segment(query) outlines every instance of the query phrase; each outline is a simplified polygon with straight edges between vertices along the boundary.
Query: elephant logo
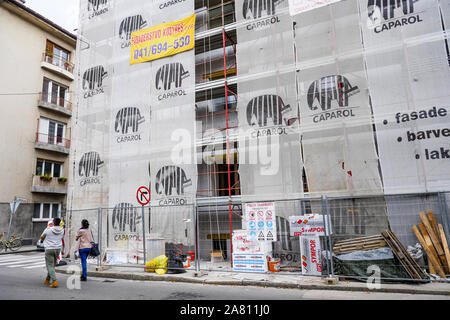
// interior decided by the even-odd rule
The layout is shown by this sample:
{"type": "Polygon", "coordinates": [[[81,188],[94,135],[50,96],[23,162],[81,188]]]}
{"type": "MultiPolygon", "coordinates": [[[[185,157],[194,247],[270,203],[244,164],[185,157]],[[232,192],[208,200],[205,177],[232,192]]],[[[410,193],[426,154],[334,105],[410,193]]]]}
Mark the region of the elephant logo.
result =
{"type": "Polygon", "coordinates": [[[106,6],[108,1],[109,0],[88,0],[88,11],[91,11],[91,8],[94,11],[98,11],[100,6],[106,6]]]}
{"type": "Polygon", "coordinates": [[[99,65],[91,68],[85,71],[83,75],[82,86],[84,90],[93,90],[96,88],[101,88],[103,85],[103,81],[108,75],[109,74],[105,71],[103,66],[99,65]]]}
{"type": "Polygon", "coordinates": [[[80,177],[84,176],[87,177],[94,176],[98,176],[98,172],[99,168],[103,166],[104,162],[103,161],[102,162],[98,153],[93,151],[91,152],[85,153],[82,157],[79,162],[78,172],[80,177]]]}
{"type": "Polygon", "coordinates": [[[136,208],[132,204],[128,203],[118,203],[114,208],[112,214],[112,228],[117,231],[125,232],[128,226],[128,232],[137,232],[137,224],[140,223],[142,217],[138,213],[136,208]]]}
{"type": "Polygon", "coordinates": [[[164,166],[157,172],[155,185],[155,189],[156,193],[160,195],[171,196],[173,192],[173,189],[175,189],[178,196],[183,195],[186,187],[193,185],[191,179],[187,179],[187,177],[183,169],[179,167],[175,166],[164,166]]]}
{"type": "Polygon", "coordinates": [[[309,87],[307,95],[307,101],[308,105],[311,110],[317,110],[318,108],[316,101],[323,111],[331,109],[331,102],[335,99],[338,103],[339,107],[347,107],[350,96],[359,92],[358,86],[352,86],[346,77],[339,75],[330,75],[332,76],[327,76],[313,82],[309,87]]]}
{"type": "Polygon", "coordinates": [[[272,16],[276,14],[276,7],[285,0],[244,0],[243,5],[243,18],[248,20],[257,19],[266,16],[272,16]]]}
{"type": "Polygon", "coordinates": [[[266,127],[272,125],[283,125],[281,124],[289,125],[287,118],[282,116],[293,109],[289,105],[285,105],[281,97],[277,95],[262,95],[252,99],[247,105],[247,121],[250,126],[266,127]]]}
{"type": "Polygon", "coordinates": [[[121,39],[129,41],[131,38],[131,33],[140,30],[148,25],[147,24],[147,23],[141,15],[134,15],[136,16],[131,16],[124,19],[121,23],[119,29],[119,35],[121,39]]]}
{"type": "Polygon", "coordinates": [[[170,63],[163,66],[158,70],[156,74],[155,85],[157,90],[161,90],[162,88],[166,91],[171,89],[172,83],[177,88],[181,87],[182,82],[185,78],[189,77],[189,71],[186,71],[181,63],[175,62],[177,63],[170,63]]]}
{"type": "Polygon", "coordinates": [[[130,131],[136,133],[139,129],[139,124],[143,123],[145,120],[143,116],[141,116],[139,109],[135,107],[127,107],[123,108],[117,113],[115,121],[115,132],[118,133],[126,134],[130,131]]]}
{"type": "Polygon", "coordinates": [[[372,23],[376,24],[381,22],[381,15],[385,21],[386,20],[393,19],[395,14],[395,9],[401,9],[404,15],[410,14],[414,12],[414,2],[417,2],[419,0],[368,0],[368,16],[372,23]]]}

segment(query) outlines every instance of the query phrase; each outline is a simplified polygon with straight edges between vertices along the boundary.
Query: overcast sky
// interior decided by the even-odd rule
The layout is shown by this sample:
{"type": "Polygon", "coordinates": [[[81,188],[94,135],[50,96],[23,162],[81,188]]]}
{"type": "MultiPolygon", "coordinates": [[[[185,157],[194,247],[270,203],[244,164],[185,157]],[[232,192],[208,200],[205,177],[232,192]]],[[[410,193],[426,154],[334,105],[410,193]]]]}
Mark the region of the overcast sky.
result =
{"type": "Polygon", "coordinates": [[[74,29],[78,28],[79,10],[79,0],[26,0],[25,5],[57,24],[69,31],[75,34],[74,29]]]}

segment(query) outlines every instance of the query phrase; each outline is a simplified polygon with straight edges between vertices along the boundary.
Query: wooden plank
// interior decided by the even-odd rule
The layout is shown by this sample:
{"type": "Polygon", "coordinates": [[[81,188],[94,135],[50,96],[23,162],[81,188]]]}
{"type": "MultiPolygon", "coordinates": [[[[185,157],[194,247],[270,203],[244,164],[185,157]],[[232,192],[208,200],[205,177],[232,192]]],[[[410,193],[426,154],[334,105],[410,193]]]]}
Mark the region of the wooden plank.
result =
{"type": "Polygon", "coordinates": [[[447,263],[445,259],[445,255],[438,255],[436,251],[428,231],[421,221],[420,223],[419,221],[418,225],[422,233],[422,237],[423,237],[430,250],[434,256],[434,258],[438,261],[444,272],[448,272],[447,263]]]}
{"type": "Polygon", "coordinates": [[[382,245],[384,244],[385,246],[385,241],[383,240],[376,240],[378,241],[374,241],[362,242],[353,244],[339,245],[335,245],[336,248],[348,248],[361,246],[374,244],[375,245],[381,244],[382,245]]]}
{"type": "Polygon", "coordinates": [[[388,230],[387,232],[391,237],[398,245],[402,251],[405,255],[406,258],[411,266],[419,276],[420,279],[425,279],[426,275],[416,261],[417,260],[414,260],[406,249],[401,242],[393,232],[388,230]]]}
{"type": "Polygon", "coordinates": [[[438,228],[442,242],[443,247],[445,254],[447,265],[447,266],[450,270],[450,251],[448,245],[448,244],[444,230],[442,225],[440,224],[438,224],[438,228]]]}
{"type": "Polygon", "coordinates": [[[427,210],[427,213],[428,219],[439,241],[442,242],[442,239],[441,241],[440,236],[437,224],[433,214],[432,210],[427,210]]]}
{"type": "Polygon", "coordinates": [[[424,212],[420,212],[419,214],[421,219],[425,226],[437,252],[438,256],[444,255],[444,252],[436,235],[434,232],[432,227],[427,217],[424,212]]]}
{"type": "Polygon", "coordinates": [[[424,239],[420,233],[417,227],[418,226],[413,225],[412,227],[413,231],[427,255],[429,259],[438,273],[440,277],[445,278],[447,278],[446,277],[443,271],[439,265],[439,262],[435,259],[433,255],[428,248],[428,247],[424,239]]]}
{"type": "Polygon", "coordinates": [[[386,243],[387,242],[389,246],[392,250],[393,254],[397,257],[401,264],[410,276],[411,278],[416,279],[420,278],[420,277],[414,269],[409,265],[408,261],[405,261],[405,256],[401,251],[400,249],[387,232],[383,233],[382,233],[385,238],[386,243]]]}
{"type": "Polygon", "coordinates": [[[383,237],[381,236],[372,236],[374,237],[360,238],[347,240],[343,240],[336,242],[336,245],[343,245],[355,243],[359,243],[363,241],[376,241],[383,240],[383,237]]]}
{"type": "MultiPolygon", "coordinates": [[[[426,228],[423,223],[419,223],[418,225],[425,241],[433,255],[436,260],[439,261],[440,265],[443,269],[444,272],[447,272],[446,262],[445,257],[442,257],[438,255],[434,247],[431,239],[426,228]]],[[[435,268],[430,268],[430,273],[432,273],[431,270],[435,268]]]]}
{"type": "Polygon", "coordinates": [[[339,254],[348,253],[356,251],[364,251],[376,249],[386,247],[386,245],[382,245],[384,246],[377,246],[361,248],[350,249],[342,250],[337,249],[332,251],[336,254],[339,254]]]}

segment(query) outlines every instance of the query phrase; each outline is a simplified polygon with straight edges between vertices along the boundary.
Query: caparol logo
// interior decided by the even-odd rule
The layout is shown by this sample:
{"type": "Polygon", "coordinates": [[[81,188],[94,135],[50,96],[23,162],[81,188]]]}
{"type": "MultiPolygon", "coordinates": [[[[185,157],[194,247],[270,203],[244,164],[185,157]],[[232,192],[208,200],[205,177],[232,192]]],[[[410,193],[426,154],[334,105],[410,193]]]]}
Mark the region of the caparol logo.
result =
{"type": "Polygon", "coordinates": [[[116,205],[115,204],[112,214],[111,224],[113,229],[117,233],[113,236],[115,241],[126,240],[140,240],[137,234],[132,234],[140,231],[137,226],[141,221],[142,218],[137,209],[132,204],[128,203],[120,203],[116,205]]]}
{"type": "Polygon", "coordinates": [[[140,15],[133,15],[135,16],[130,16],[122,20],[122,21],[119,28],[119,37],[125,41],[121,43],[121,48],[126,48],[130,46],[131,44],[131,33],[137,31],[141,30],[147,26],[147,21],[140,15]]]}
{"type": "Polygon", "coordinates": [[[161,10],[172,6],[185,1],[187,0],[171,0],[169,1],[164,2],[159,5],[159,9],[161,9],[161,10]]]}
{"type": "Polygon", "coordinates": [[[115,124],[114,128],[115,132],[121,134],[117,139],[117,143],[142,140],[139,131],[139,125],[145,121],[145,119],[140,113],[139,108],[135,107],[126,107],[119,110],[116,116],[115,120],[115,124]]]}
{"type": "Polygon", "coordinates": [[[272,24],[280,22],[279,18],[276,14],[276,8],[286,0],[244,0],[243,5],[242,11],[244,19],[248,20],[252,20],[261,19],[245,26],[247,30],[253,30],[264,29],[268,27],[272,24]],[[268,17],[265,20],[260,18],[268,17]]]}
{"type": "Polygon", "coordinates": [[[347,78],[341,75],[332,75],[330,76],[322,77],[321,79],[317,80],[310,84],[307,94],[307,103],[311,111],[317,111],[321,112],[313,115],[313,122],[318,123],[318,122],[332,119],[346,117],[350,117],[354,116],[352,108],[347,108],[349,105],[349,98],[354,95],[360,92],[358,86],[352,86],[347,78]],[[330,110],[333,102],[337,103],[338,107],[343,108],[338,110],[330,110]]]}
{"type": "Polygon", "coordinates": [[[85,179],[82,179],[80,183],[81,186],[92,183],[93,184],[99,184],[100,180],[98,176],[99,172],[99,168],[100,168],[105,164],[101,159],[99,154],[94,151],[84,153],[79,162],[78,169],[78,173],[80,177],[85,177],[85,179]]]}
{"type": "Polygon", "coordinates": [[[84,97],[85,99],[104,92],[103,87],[103,81],[108,75],[108,71],[107,73],[102,65],[99,65],[88,69],[84,72],[82,80],[82,87],[85,92],[84,97]]]}
{"type": "Polygon", "coordinates": [[[258,130],[251,133],[254,138],[261,136],[265,136],[287,134],[285,127],[293,124],[298,118],[289,118],[287,113],[293,110],[290,105],[285,105],[281,97],[277,95],[267,94],[252,98],[247,105],[246,113],[247,117],[247,121],[250,126],[254,127],[258,130]]]}
{"type": "Polygon", "coordinates": [[[186,204],[186,199],[179,197],[184,195],[186,187],[192,186],[192,182],[191,179],[188,179],[184,170],[180,167],[171,165],[162,167],[156,174],[155,189],[156,194],[166,196],[167,198],[158,201],[160,205],[182,205],[186,204]]]}
{"type": "Polygon", "coordinates": [[[373,29],[375,33],[378,33],[395,28],[413,24],[423,21],[418,13],[414,15],[414,3],[420,0],[368,0],[368,22],[367,24],[369,28],[373,29]]]}
{"type": "Polygon", "coordinates": [[[189,71],[185,70],[184,66],[178,62],[166,64],[159,68],[156,74],[155,82],[155,86],[157,90],[169,91],[162,94],[157,96],[159,101],[169,98],[186,95],[185,90],[181,88],[183,80],[190,76],[189,71]],[[172,87],[173,86],[175,90],[170,91],[172,87]]]}
{"type": "Polygon", "coordinates": [[[91,19],[95,17],[103,14],[107,12],[108,12],[108,0],[88,0],[88,12],[90,12],[92,11],[93,13],[89,15],[89,19],[91,19]]]}

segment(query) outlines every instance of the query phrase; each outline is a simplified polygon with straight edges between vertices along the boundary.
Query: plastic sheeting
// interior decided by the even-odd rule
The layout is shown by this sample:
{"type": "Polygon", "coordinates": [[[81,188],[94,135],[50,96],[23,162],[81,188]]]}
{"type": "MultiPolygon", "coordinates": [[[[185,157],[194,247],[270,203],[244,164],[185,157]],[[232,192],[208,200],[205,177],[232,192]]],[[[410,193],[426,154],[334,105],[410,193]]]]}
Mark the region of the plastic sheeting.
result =
{"type": "MultiPolygon", "coordinates": [[[[194,49],[176,55],[152,61],[152,80],[150,88],[152,109],[151,130],[151,149],[150,168],[152,201],[151,224],[152,231],[176,242],[191,246],[194,242],[193,231],[193,208],[192,204],[195,198],[197,187],[197,169],[195,161],[195,58],[194,49]],[[177,206],[171,209],[164,206],[177,206]]],[[[155,1],[152,16],[153,25],[178,20],[194,13],[194,0],[187,0],[182,2],[155,1]]]]}
{"type": "Polygon", "coordinates": [[[382,189],[371,119],[367,81],[364,68],[363,49],[359,28],[359,18],[356,0],[348,0],[300,14],[295,17],[296,24],[295,37],[297,60],[301,70],[298,74],[300,112],[303,152],[309,193],[320,195],[325,194],[336,196],[342,195],[375,194],[382,194],[382,189]]]}
{"type": "Polygon", "coordinates": [[[255,201],[263,199],[283,199],[303,196],[302,165],[298,129],[298,107],[295,99],[296,93],[295,81],[292,20],[288,13],[288,2],[264,1],[236,1],[237,39],[238,111],[239,131],[239,170],[242,201],[255,201]]]}
{"type": "Polygon", "coordinates": [[[450,174],[448,163],[448,127],[449,111],[448,103],[450,96],[448,85],[450,81],[450,73],[438,5],[437,1],[428,1],[421,0],[404,2],[399,7],[393,6],[380,8],[369,1],[360,1],[361,19],[368,78],[375,124],[385,194],[416,192],[429,192],[445,190],[449,186],[450,174]]]}

